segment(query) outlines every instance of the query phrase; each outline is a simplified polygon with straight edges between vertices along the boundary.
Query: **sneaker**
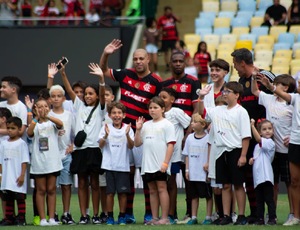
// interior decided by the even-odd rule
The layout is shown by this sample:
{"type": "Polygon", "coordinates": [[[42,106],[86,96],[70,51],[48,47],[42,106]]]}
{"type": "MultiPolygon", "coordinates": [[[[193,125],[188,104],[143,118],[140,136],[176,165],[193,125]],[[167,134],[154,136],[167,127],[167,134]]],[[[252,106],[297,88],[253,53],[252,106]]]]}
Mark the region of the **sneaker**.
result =
{"type": "Polygon", "coordinates": [[[91,218],[89,214],[86,214],[87,222],[87,223],[91,223],[91,218]]]}
{"type": "Polygon", "coordinates": [[[1,223],[1,226],[9,226],[14,225],[14,219],[10,219],[4,218],[1,223]]]}
{"type": "Polygon", "coordinates": [[[219,218],[219,216],[217,212],[214,212],[211,217],[211,218],[213,222],[219,218]]]}
{"type": "Polygon", "coordinates": [[[40,216],[34,216],[33,221],[34,222],[32,222],[34,226],[39,226],[40,224],[40,216]]]}
{"type": "Polygon", "coordinates": [[[247,215],[247,220],[249,225],[253,224],[257,221],[257,217],[253,215],[249,215],[248,217],[247,215]]]}
{"type": "Polygon", "coordinates": [[[193,219],[189,218],[191,219],[185,224],[190,225],[194,225],[198,224],[198,222],[197,218],[193,219]]]}
{"type": "Polygon", "coordinates": [[[292,219],[293,217],[294,219],[294,214],[293,213],[289,213],[286,221],[285,222],[285,223],[292,219]]]}
{"type": "Polygon", "coordinates": [[[71,214],[67,213],[67,215],[62,215],[61,218],[61,223],[63,224],[72,225],[76,224],[74,220],[73,219],[71,214]]]}
{"type": "Polygon", "coordinates": [[[187,224],[191,219],[189,215],[185,215],[183,219],[184,220],[178,221],[177,220],[177,224],[187,224]]]}
{"type": "Polygon", "coordinates": [[[89,223],[88,218],[83,216],[81,216],[80,219],[79,224],[83,224],[84,225],[89,223]]]}
{"type": "Polygon", "coordinates": [[[212,219],[205,219],[204,221],[203,219],[202,225],[211,225],[212,223],[212,219]]]}
{"type": "Polygon", "coordinates": [[[247,218],[243,215],[238,215],[238,217],[235,223],[233,224],[236,225],[246,225],[248,223],[247,218]]]}
{"type": "Polygon", "coordinates": [[[48,222],[50,226],[55,226],[59,225],[59,221],[58,223],[54,218],[50,218],[48,222]]]}
{"type": "Polygon", "coordinates": [[[269,219],[269,216],[267,212],[264,220],[265,223],[267,223],[269,219]]]}
{"type": "Polygon", "coordinates": [[[101,224],[100,218],[97,216],[93,216],[92,219],[92,224],[101,224]]]}
{"type": "Polygon", "coordinates": [[[135,224],[136,223],[136,219],[135,219],[134,215],[130,214],[126,214],[125,217],[126,223],[129,224],[135,224]]]}
{"type": "Polygon", "coordinates": [[[227,225],[232,223],[232,220],[230,216],[224,215],[224,217],[220,220],[219,225],[227,225]]]}
{"type": "Polygon", "coordinates": [[[54,218],[54,219],[57,223],[61,223],[59,219],[59,217],[57,213],[55,213],[54,218]]]}
{"type": "Polygon", "coordinates": [[[161,219],[155,222],[154,225],[169,225],[170,223],[169,218],[163,218],[165,219],[161,219]]]}
{"type": "Polygon", "coordinates": [[[254,225],[264,225],[265,223],[263,218],[259,218],[258,220],[254,222],[254,225]]]}
{"type": "Polygon", "coordinates": [[[106,224],[109,225],[114,225],[115,221],[114,223],[114,218],[112,217],[108,217],[107,220],[106,224]]]}
{"type": "Polygon", "coordinates": [[[223,218],[224,217],[220,217],[216,219],[211,223],[214,225],[219,225],[221,221],[223,218]]]}
{"type": "Polygon", "coordinates": [[[41,221],[40,219],[40,226],[50,226],[50,225],[47,221],[46,219],[42,219],[41,221]]]}
{"type": "Polygon", "coordinates": [[[126,221],[127,221],[125,217],[123,217],[119,216],[118,219],[118,224],[121,225],[126,225],[126,221]]]}
{"type": "Polygon", "coordinates": [[[152,219],[152,214],[145,214],[144,217],[144,224],[145,224],[151,221],[152,219]]]}
{"type": "Polygon", "coordinates": [[[293,217],[293,218],[289,220],[282,225],[286,226],[290,226],[297,225],[300,223],[300,219],[293,217]]]}
{"type": "Polygon", "coordinates": [[[267,221],[267,225],[277,225],[277,222],[275,218],[273,219],[269,218],[268,223],[267,221]]]}
{"type": "Polygon", "coordinates": [[[159,221],[159,218],[152,218],[152,219],[145,223],[143,224],[148,225],[155,225],[156,222],[159,221]]]}
{"type": "Polygon", "coordinates": [[[108,216],[103,212],[100,214],[100,220],[101,224],[105,224],[107,221],[108,216]]]}
{"type": "Polygon", "coordinates": [[[234,212],[232,212],[231,216],[233,224],[234,223],[236,222],[238,217],[236,213],[234,212]]]}
{"type": "Polygon", "coordinates": [[[176,223],[175,219],[170,216],[168,218],[171,225],[176,224],[176,223]]]}
{"type": "Polygon", "coordinates": [[[14,225],[19,226],[25,226],[26,224],[26,220],[24,215],[20,216],[18,215],[15,220],[14,223],[14,225]]]}

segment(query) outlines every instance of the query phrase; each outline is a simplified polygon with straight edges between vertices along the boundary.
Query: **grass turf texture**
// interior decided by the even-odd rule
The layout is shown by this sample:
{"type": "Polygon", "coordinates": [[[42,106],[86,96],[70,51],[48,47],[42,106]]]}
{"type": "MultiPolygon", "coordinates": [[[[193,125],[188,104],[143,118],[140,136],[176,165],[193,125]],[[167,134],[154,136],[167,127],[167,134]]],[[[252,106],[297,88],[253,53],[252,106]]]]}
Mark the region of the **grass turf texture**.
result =
{"type": "MultiPolygon", "coordinates": [[[[282,226],[287,217],[289,211],[288,204],[287,195],[283,194],[279,195],[278,200],[277,213],[278,221],[278,225],[274,226],[255,226],[251,225],[241,226],[235,226],[231,225],[225,226],[217,226],[211,225],[201,226],[200,224],[191,226],[181,225],[155,226],[143,226],[144,208],[144,198],[143,194],[136,194],[134,202],[134,212],[137,223],[132,225],[120,226],[94,225],[90,224],[86,225],[73,225],[71,226],[65,225],[44,227],[32,225],[33,216],[32,203],[32,199],[31,195],[27,195],[26,206],[27,204],[26,213],[27,226],[19,226],[21,227],[13,226],[1,227],[0,226],[1,230],[10,229],[24,229],[34,229],[38,230],[47,228],[54,229],[81,229],[86,230],[103,228],[107,229],[118,228],[126,228],[132,230],[139,230],[141,227],[149,229],[164,228],[180,230],[183,229],[197,229],[201,228],[210,229],[220,229],[224,230],[231,229],[255,229],[253,228],[268,229],[272,228],[279,229],[290,229],[291,227],[287,226],[282,226]]],[[[79,207],[77,194],[73,194],[71,201],[71,212],[75,221],[78,222],[80,217],[79,207]]],[[[177,206],[179,219],[182,219],[185,213],[185,194],[178,194],[178,202],[177,206]]],[[[200,199],[199,206],[198,217],[198,221],[201,223],[205,217],[205,199],[200,199]]],[[[62,213],[62,208],[61,195],[57,195],[57,211],[60,217],[62,213]]],[[[114,216],[116,221],[118,214],[118,202],[115,196],[115,207],[114,216]]],[[[92,206],[90,203],[90,213],[92,217],[92,206]]],[[[291,228],[295,229],[299,229],[299,225],[291,228]]],[[[246,207],[246,215],[248,215],[248,207],[246,207]]]]}

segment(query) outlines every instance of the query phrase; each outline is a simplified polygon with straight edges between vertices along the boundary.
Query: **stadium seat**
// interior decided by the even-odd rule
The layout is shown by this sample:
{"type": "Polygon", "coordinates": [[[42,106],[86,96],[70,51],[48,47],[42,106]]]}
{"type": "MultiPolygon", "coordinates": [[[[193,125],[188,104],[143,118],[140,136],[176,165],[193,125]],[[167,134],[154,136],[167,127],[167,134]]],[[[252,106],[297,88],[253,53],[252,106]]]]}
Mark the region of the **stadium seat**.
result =
{"type": "Polygon", "coordinates": [[[273,45],[269,43],[256,43],[254,48],[254,52],[261,50],[268,50],[273,51],[273,45]]]}
{"type": "Polygon", "coordinates": [[[211,55],[211,59],[214,60],[216,56],[216,46],[212,44],[207,44],[207,50],[210,54],[211,55]]]}
{"type": "Polygon", "coordinates": [[[276,53],[277,50],[290,50],[290,46],[289,43],[275,43],[273,47],[274,54],[275,53],[276,53]]]}
{"type": "Polygon", "coordinates": [[[236,69],[234,68],[233,67],[232,72],[230,77],[230,81],[239,81],[239,77],[240,78],[236,69]]]}
{"type": "Polygon", "coordinates": [[[294,58],[296,59],[300,59],[300,50],[295,50],[294,53],[294,58]]]}
{"type": "Polygon", "coordinates": [[[236,17],[231,20],[231,25],[233,28],[238,27],[248,27],[250,23],[250,19],[243,17],[236,17]]]}
{"type": "Polygon", "coordinates": [[[232,18],[230,19],[234,18],[235,14],[235,12],[231,11],[220,11],[218,15],[218,17],[224,18],[222,17],[228,18],[232,18]]]}
{"type": "Polygon", "coordinates": [[[254,14],[255,18],[256,16],[260,17],[264,17],[265,13],[265,10],[258,10],[257,11],[256,10],[254,14]]]}
{"type": "Polygon", "coordinates": [[[219,11],[219,2],[211,1],[205,1],[203,2],[202,3],[202,10],[205,12],[213,12],[218,13],[219,11]]]}
{"type": "Polygon", "coordinates": [[[292,48],[293,52],[293,56],[296,56],[294,55],[296,50],[300,50],[300,42],[296,42],[296,44],[295,42],[292,48]]]}
{"type": "Polygon", "coordinates": [[[212,28],[196,28],[195,33],[199,35],[203,38],[204,36],[208,34],[212,34],[212,28]]]}
{"type": "Polygon", "coordinates": [[[212,44],[213,45],[217,48],[220,42],[220,36],[215,34],[210,34],[212,35],[205,35],[203,41],[204,41],[208,44],[212,44]]]}
{"type": "Polygon", "coordinates": [[[218,52],[228,52],[232,53],[233,52],[235,47],[235,43],[220,43],[218,47],[218,52]]]}
{"type": "Polygon", "coordinates": [[[238,7],[238,3],[235,1],[222,1],[221,4],[221,10],[224,11],[231,11],[236,12],[238,7]]]}
{"type": "Polygon", "coordinates": [[[297,40],[298,36],[298,35],[300,32],[300,25],[291,25],[289,30],[289,34],[290,33],[294,34],[295,38],[295,42],[297,40]]]}
{"type": "Polygon", "coordinates": [[[236,17],[242,17],[246,18],[250,21],[253,16],[253,12],[248,10],[241,10],[237,12],[236,17]]]}
{"type": "Polygon", "coordinates": [[[296,67],[291,67],[290,70],[290,74],[291,76],[295,76],[300,70],[300,66],[294,66],[296,67]]]}
{"type": "Polygon", "coordinates": [[[288,9],[291,5],[293,0],[280,0],[280,4],[286,8],[288,11],[288,9]]]}
{"type": "Polygon", "coordinates": [[[283,25],[278,25],[280,26],[274,26],[270,27],[270,29],[269,34],[275,37],[275,41],[279,40],[278,39],[279,34],[284,33],[288,32],[287,31],[287,26],[283,25]]]}
{"type": "Polygon", "coordinates": [[[237,35],[238,39],[241,34],[245,34],[249,33],[249,29],[250,31],[249,27],[234,27],[232,30],[232,34],[233,34],[237,35]]]}
{"type": "Polygon", "coordinates": [[[266,11],[266,10],[269,6],[273,5],[273,0],[261,0],[258,6],[258,9],[262,11],[266,11]]]}
{"type": "Polygon", "coordinates": [[[290,64],[290,59],[286,58],[274,57],[272,61],[272,67],[277,66],[289,66],[290,64]]]}
{"type": "Polygon", "coordinates": [[[273,56],[273,51],[271,50],[259,50],[254,53],[255,59],[255,61],[265,61],[269,63],[270,66],[272,64],[273,56]]]}
{"type": "Polygon", "coordinates": [[[187,44],[195,44],[199,45],[197,44],[201,41],[201,37],[200,35],[191,33],[188,33],[184,35],[184,42],[187,44]]]}
{"type": "Polygon", "coordinates": [[[236,49],[238,49],[245,48],[251,51],[252,51],[253,47],[252,42],[251,40],[240,40],[236,42],[235,50],[236,49]]]}
{"type": "Polygon", "coordinates": [[[256,10],[256,1],[254,0],[239,0],[239,9],[243,11],[245,10],[255,12],[256,10]]]}
{"type": "Polygon", "coordinates": [[[295,37],[294,39],[294,34],[290,33],[282,33],[280,34],[279,34],[278,38],[278,42],[282,42],[291,44],[290,45],[290,47],[291,49],[294,43],[295,37]]]}
{"type": "Polygon", "coordinates": [[[229,63],[231,66],[233,63],[233,59],[231,55],[232,52],[224,51],[218,51],[217,54],[217,58],[219,59],[223,59],[229,63]]]}
{"type": "Polygon", "coordinates": [[[264,26],[260,27],[262,26],[258,27],[253,27],[251,28],[251,32],[252,34],[256,34],[257,36],[258,37],[262,35],[268,35],[269,29],[269,27],[264,26]]]}
{"type": "Polygon", "coordinates": [[[213,26],[214,20],[216,17],[216,12],[200,12],[199,15],[200,18],[204,18],[210,20],[211,22],[211,26],[212,24],[213,26]]]}
{"type": "Polygon", "coordinates": [[[220,36],[224,34],[229,34],[230,32],[230,28],[228,27],[221,28],[223,27],[219,28],[214,28],[214,34],[220,35],[220,36]]]}
{"type": "Polygon", "coordinates": [[[194,43],[186,43],[186,47],[189,52],[191,56],[192,57],[193,57],[197,50],[198,46],[198,44],[194,43]]]}
{"type": "Polygon", "coordinates": [[[255,34],[251,34],[252,33],[248,34],[242,34],[239,36],[239,40],[251,40],[252,42],[252,46],[255,47],[257,39],[257,36],[255,34]]]}
{"type": "Polygon", "coordinates": [[[233,34],[225,34],[221,35],[221,43],[227,43],[236,44],[237,39],[237,35],[233,34]]]}
{"type": "Polygon", "coordinates": [[[230,27],[230,23],[231,19],[229,18],[223,18],[217,17],[219,18],[215,18],[214,23],[214,28],[219,28],[224,27],[222,28],[226,27],[230,27]]]}
{"type": "Polygon", "coordinates": [[[269,71],[270,70],[270,66],[268,62],[266,61],[254,61],[254,66],[260,69],[268,70],[269,71]]]}
{"type": "Polygon", "coordinates": [[[269,35],[262,35],[258,37],[258,39],[257,43],[264,43],[271,44],[273,46],[275,42],[275,38],[273,36],[269,35]]]}
{"type": "Polygon", "coordinates": [[[278,57],[282,58],[285,58],[290,60],[292,59],[292,55],[293,51],[291,50],[279,50],[281,49],[277,50],[278,51],[274,52],[274,58],[280,58],[278,57]]]}
{"type": "Polygon", "coordinates": [[[250,24],[251,28],[256,27],[260,27],[264,20],[263,17],[259,16],[254,16],[256,17],[252,17],[250,21],[250,24]]]}
{"type": "Polygon", "coordinates": [[[290,69],[289,66],[272,66],[271,71],[277,76],[283,74],[289,74],[290,69]]]}
{"type": "Polygon", "coordinates": [[[291,68],[295,67],[299,67],[297,68],[300,69],[300,59],[293,59],[292,61],[291,59],[290,66],[291,68]]]}
{"type": "Polygon", "coordinates": [[[214,23],[209,20],[211,19],[203,18],[196,18],[195,21],[195,29],[200,28],[211,28],[213,24],[214,23]]]}

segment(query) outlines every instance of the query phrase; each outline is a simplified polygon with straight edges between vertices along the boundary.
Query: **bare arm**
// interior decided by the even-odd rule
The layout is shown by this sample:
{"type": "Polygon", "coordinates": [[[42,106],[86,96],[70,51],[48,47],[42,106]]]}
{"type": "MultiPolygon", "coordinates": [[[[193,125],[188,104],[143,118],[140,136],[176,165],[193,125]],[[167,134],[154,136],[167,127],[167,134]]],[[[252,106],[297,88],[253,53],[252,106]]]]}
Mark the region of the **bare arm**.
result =
{"type": "Polygon", "coordinates": [[[104,137],[100,139],[99,143],[99,147],[102,148],[105,146],[107,138],[108,138],[109,133],[109,129],[107,124],[105,124],[105,133],[104,137]]]}
{"type": "Polygon", "coordinates": [[[174,148],[174,143],[167,143],[167,148],[165,157],[164,161],[161,166],[161,172],[166,172],[168,168],[170,161],[171,158],[173,154],[174,148]]]}
{"type": "Polygon", "coordinates": [[[74,103],[76,96],[76,95],[72,88],[70,83],[68,79],[65,71],[65,67],[61,64],[62,67],[61,68],[59,71],[61,75],[64,86],[69,96],[74,103]]]}
{"type": "Polygon", "coordinates": [[[185,176],[188,181],[189,179],[189,160],[188,156],[185,156],[185,165],[186,165],[185,169],[186,167],[185,172],[185,176]]]}
{"type": "Polygon", "coordinates": [[[136,122],[136,132],[134,138],[134,146],[137,147],[141,146],[142,144],[141,130],[143,126],[143,124],[145,120],[143,117],[139,117],[136,122]]]}
{"type": "Polygon", "coordinates": [[[256,95],[254,96],[259,97],[260,91],[258,87],[256,78],[252,77],[251,91],[253,95],[256,95]]]}
{"type": "Polygon", "coordinates": [[[110,68],[108,66],[108,57],[122,47],[122,45],[121,40],[116,39],[112,39],[114,40],[105,47],[100,59],[100,64],[99,64],[104,74],[104,76],[109,77],[110,77],[110,68]]]}
{"type": "Polygon", "coordinates": [[[126,134],[127,142],[127,146],[130,150],[131,149],[134,147],[134,142],[131,138],[129,134],[131,126],[131,122],[126,128],[126,134]]]}
{"type": "Polygon", "coordinates": [[[255,126],[255,120],[253,119],[251,119],[251,128],[253,136],[257,143],[261,143],[261,137],[257,130],[255,126]]]}
{"type": "Polygon", "coordinates": [[[25,175],[27,168],[27,163],[22,163],[21,166],[21,174],[17,179],[16,181],[18,186],[19,186],[19,187],[23,185],[25,180],[25,175]]]}
{"type": "Polygon", "coordinates": [[[242,146],[241,155],[238,161],[238,166],[240,167],[244,166],[247,162],[246,155],[248,150],[250,139],[250,137],[246,137],[248,138],[243,138],[242,141],[242,146]]]}
{"type": "Polygon", "coordinates": [[[105,104],[105,84],[103,72],[99,66],[99,65],[94,63],[90,63],[89,67],[91,71],[90,74],[97,75],[99,78],[99,98],[100,104],[104,106],[105,104]]]}
{"type": "Polygon", "coordinates": [[[55,74],[59,71],[58,70],[55,63],[52,63],[48,65],[48,76],[47,85],[47,89],[50,89],[53,84],[54,80],[54,78],[55,74]]]}
{"type": "Polygon", "coordinates": [[[60,119],[50,116],[48,116],[48,119],[55,124],[58,129],[61,129],[63,127],[63,123],[60,119]]]}

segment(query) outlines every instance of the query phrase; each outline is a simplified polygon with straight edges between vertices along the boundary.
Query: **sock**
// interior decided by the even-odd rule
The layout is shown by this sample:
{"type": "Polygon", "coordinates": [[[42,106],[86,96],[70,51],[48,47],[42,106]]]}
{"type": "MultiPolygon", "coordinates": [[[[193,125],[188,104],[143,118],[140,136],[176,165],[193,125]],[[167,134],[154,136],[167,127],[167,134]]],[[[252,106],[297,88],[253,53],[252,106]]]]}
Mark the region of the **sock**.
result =
{"type": "Polygon", "coordinates": [[[150,201],[150,194],[148,184],[143,182],[143,187],[145,202],[145,214],[150,214],[150,215],[152,214],[151,210],[150,201]]]}
{"type": "Polygon", "coordinates": [[[127,201],[126,210],[126,214],[131,215],[133,215],[133,204],[135,192],[134,181],[134,174],[130,174],[130,193],[127,194],[127,201]]]}
{"type": "Polygon", "coordinates": [[[196,219],[197,217],[196,216],[192,216],[192,219],[196,219]]]}
{"type": "Polygon", "coordinates": [[[19,216],[23,216],[25,217],[26,210],[26,206],[25,199],[19,199],[18,201],[17,199],[18,214],[19,216]]]}

